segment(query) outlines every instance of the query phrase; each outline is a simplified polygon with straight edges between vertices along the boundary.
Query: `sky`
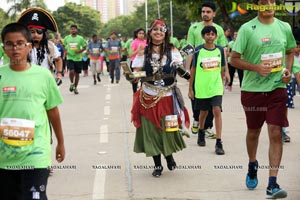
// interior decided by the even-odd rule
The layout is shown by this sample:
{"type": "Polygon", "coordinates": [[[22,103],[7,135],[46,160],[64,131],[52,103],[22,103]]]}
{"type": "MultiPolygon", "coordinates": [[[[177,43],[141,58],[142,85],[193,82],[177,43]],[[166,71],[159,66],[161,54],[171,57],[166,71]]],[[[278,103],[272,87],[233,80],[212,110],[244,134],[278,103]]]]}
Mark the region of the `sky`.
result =
{"type": "MultiPolygon", "coordinates": [[[[44,1],[46,4],[49,10],[50,9],[52,11],[56,10],[59,6],[60,7],[64,5],[64,0],[44,0],[44,1]]],[[[6,11],[10,8],[12,4],[7,4],[7,0],[0,0],[0,8],[4,9],[6,11]]],[[[70,0],[73,2],[78,3],[81,1],[79,0],[70,0]]]]}

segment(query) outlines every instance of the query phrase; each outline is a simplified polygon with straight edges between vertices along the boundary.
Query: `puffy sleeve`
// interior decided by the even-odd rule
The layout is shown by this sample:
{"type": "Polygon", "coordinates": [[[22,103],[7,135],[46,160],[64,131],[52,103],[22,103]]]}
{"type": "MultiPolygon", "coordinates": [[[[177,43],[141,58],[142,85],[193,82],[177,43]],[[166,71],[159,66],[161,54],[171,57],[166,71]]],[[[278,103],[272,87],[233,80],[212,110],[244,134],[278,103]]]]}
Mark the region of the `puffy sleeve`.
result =
{"type": "Polygon", "coordinates": [[[144,64],[144,55],[140,55],[142,56],[136,56],[132,63],[132,68],[142,68],[144,64]]]}
{"type": "Polygon", "coordinates": [[[183,63],[183,59],[180,53],[177,49],[173,49],[172,52],[172,60],[171,64],[174,63],[182,64],[183,63]]]}

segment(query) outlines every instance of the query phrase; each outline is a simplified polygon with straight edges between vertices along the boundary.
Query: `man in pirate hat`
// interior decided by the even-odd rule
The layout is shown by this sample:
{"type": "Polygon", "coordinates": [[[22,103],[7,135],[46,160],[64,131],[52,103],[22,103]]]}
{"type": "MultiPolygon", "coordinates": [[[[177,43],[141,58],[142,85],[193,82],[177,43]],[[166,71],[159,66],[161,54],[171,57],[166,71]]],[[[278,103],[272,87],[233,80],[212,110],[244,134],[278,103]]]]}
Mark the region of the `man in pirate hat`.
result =
{"type": "Polygon", "coordinates": [[[58,28],[56,23],[54,19],[51,14],[47,11],[43,9],[39,8],[29,8],[22,13],[19,18],[18,22],[27,26],[30,30],[32,39],[33,47],[31,51],[31,62],[41,66],[47,68],[52,71],[55,70],[56,76],[55,80],[58,86],[62,83],[61,76],[62,78],[62,60],[60,56],[60,53],[54,43],[50,41],[47,37],[46,31],[49,30],[56,32],[58,32],[58,28]]]}

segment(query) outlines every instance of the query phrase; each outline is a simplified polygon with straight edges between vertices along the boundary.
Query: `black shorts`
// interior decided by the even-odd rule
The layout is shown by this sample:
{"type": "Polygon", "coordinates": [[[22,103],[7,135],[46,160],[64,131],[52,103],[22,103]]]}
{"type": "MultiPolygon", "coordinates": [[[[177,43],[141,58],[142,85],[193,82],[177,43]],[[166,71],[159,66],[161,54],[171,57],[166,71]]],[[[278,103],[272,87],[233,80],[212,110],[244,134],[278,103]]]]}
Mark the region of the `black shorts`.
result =
{"type": "Polygon", "coordinates": [[[49,169],[43,169],[21,170],[10,170],[0,169],[0,200],[32,200],[36,199],[43,200],[47,200],[46,191],[47,183],[49,175],[49,169]]]}
{"type": "Polygon", "coordinates": [[[213,107],[215,106],[219,106],[221,109],[222,103],[222,97],[220,94],[219,96],[215,96],[210,98],[202,99],[197,99],[196,97],[195,102],[195,104],[194,105],[196,110],[201,110],[205,111],[210,110],[211,106],[213,107]]]}
{"type": "Polygon", "coordinates": [[[77,61],[67,60],[67,66],[68,70],[73,70],[77,73],[80,74],[82,69],[82,65],[83,65],[82,61],[77,61]]]}

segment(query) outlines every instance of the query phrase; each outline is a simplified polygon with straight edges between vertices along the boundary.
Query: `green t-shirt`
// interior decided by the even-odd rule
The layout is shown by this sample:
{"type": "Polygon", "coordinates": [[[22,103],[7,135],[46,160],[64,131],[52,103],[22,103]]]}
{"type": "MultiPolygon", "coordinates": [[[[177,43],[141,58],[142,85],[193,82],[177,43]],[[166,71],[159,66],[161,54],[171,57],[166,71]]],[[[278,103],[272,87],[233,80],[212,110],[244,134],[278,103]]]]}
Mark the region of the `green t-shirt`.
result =
{"type": "Polygon", "coordinates": [[[63,43],[67,51],[67,60],[78,61],[82,61],[83,55],[80,53],[76,54],[75,52],[76,50],[80,50],[88,45],[87,44],[87,43],[82,36],[78,35],[75,36],[77,37],[72,37],[72,35],[69,35],[64,38],[63,43]]]}
{"type": "Polygon", "coordinates": [[[21,72],[14,71],[9,67],[0,68],[0,75],[1,79],[0,84],[0,168],[14,170],[28,168],[48,168],[51,164],[50,128],[46,111],[51,109],[62,103],[63,100],[53,77],[50,71],[37,65],[32,64],[29,70],[21,72]],[[22,146],[17,146],[7,144],[17,141],[21,143],[26,143],[29,137],[33,137],[33,143],[22,146]],[[7,137],[15,137],[17,135],[19,140],[11,140],[7,141],[7,137]]]}
{"type": "Polygon", "coordinates": [[[221,72],[221,68],[225,66],[226,62],[225,63],[225,58],[224,51],[222,47],[217,45],[214,49],[206,49],[203,44],[194,49],[198,52],[194,54],[193,61],[193,65],[196,69],[195,71],[194,88],[195,94],[195,98],[202,99],[210,98],[216,96],[223,95],[223,84],[221,72]]]}
{"type": "Polygon", "coordinates": [[[181,39],[179,43],[180,43],[180,48],[184,48],[188,43],[186,39],[181,39]]]}
{"type": "MultiPolygon", "coordinates": [[[[205,43],[205,41],[202,37],[201,32],[204,27],[204,26],[201,21],[200,23],[196,23],[191,25],[188,31],[188,35],[187,38],[188,43],[196,47],[200,45],[205,43]]],[[[217,32],[217,37],[215,41],[215,44],[224,47],[227,45],[227,40],[224,34],[223,28],[220,26],[214,23],[213,22],[213,26],[216,28],[217,32]]]]}
{"type": "Polygon", "coordinates": [[[8,64],[9,62],[9,58],[5,53],[3,48],[1,44],[0,46],[0,60],[3,59],[3,64],[2,62],[3,65],[0,64],[0,68],[1,67],[4,65],[8,64]]]}
{"type": "Polygon", "coordinates": [[[228,63],[229,63],[231,59],[231,55],[230,57],[232,49],[235,42],[236,41],[232,40],[228,43],[229,52],[230,50],[228,58],[228,63]]]}
{"type": "Polygon", "coordinates": [[[178,50],[180,48],[180,44],[177,38],[173,37],[170,37],[170,43],[173,44],[178,50]]]}
{"type": "Polygon", "coordinates": [[[294,57],[294,60],[292,68],[292,74],[295,74],[300,72],[300,64],[297,59],[298,58],[294,57]]]}
{"type": "Polygon", "coordinates": [[[235,43],[233,47],[233,51],[240,53],[243,57],[244,60],[250,63],[257,64],[264,62],[270,63],[273,67],[272,72],[267,76],[261,76],[256,72],[252,71],[244,70],[244,75],[241,89],[242,91],[257,92],[269,92],[274,90],[277,88],[286,88],[285,84],[281,80],[282,74],[282,70],[285,66],[285,52],[295,47],[296,43],[293,36],[290,25],[276,18],[272,24],[264,24],[259,21],[257,17],[241,26],[239,30],[237,38],[235,43]]]}
{"type": "MultiPolygon", "coordinates": [[[[128,39],[124,47],[125,49],[126,47],[126,51],[128,52],[128,55],[130,54],[131,50],[131,44],[133,40],[131,37],[130,39],[128,39]]],[[[128,59],[131,59],[129,56],[128,57],[128,59]]]]}

